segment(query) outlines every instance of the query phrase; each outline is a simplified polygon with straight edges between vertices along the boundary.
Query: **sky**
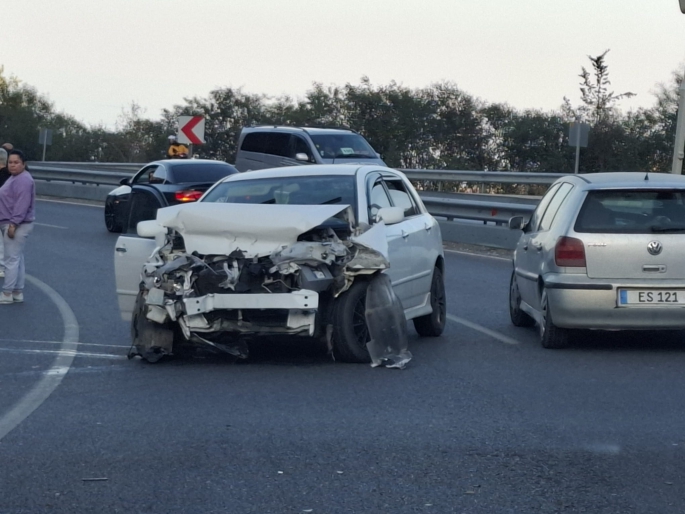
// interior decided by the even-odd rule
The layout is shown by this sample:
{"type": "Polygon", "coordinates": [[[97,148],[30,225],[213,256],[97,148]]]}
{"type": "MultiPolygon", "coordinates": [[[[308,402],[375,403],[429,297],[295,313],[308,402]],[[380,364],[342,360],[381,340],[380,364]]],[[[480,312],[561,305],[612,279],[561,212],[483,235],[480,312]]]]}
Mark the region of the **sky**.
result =
{"type": "Polygon", "coordinates": [[[653,105],[658,84],[670,82],[673,71],[685,69],[685,15],[680,12],[678,0],[157,0],[0,0],[0,12],[6,13],[0,34],[0,63],[6,76],[15,76],[49,98],[57,109],[87,124],[114,128],[123,110],[135,102],[143,108],[145,118],[158,119],[165,108],[184,103],[184,97],[206,97],[214,88],[239,87],[246,93],[302,98],[315,82],[330,85],[358,84],[364,75],[377,87],[394,81],[411,89],[447,81],[485,102],[506,103],[519,109],[557,110],[566,95],[575,106],[580,103],[578,75],[582,67],[591,68],[589,58],[610,49],[607,59],[613,91],[637,93],[619,104],[624,111],[653,105]]]}

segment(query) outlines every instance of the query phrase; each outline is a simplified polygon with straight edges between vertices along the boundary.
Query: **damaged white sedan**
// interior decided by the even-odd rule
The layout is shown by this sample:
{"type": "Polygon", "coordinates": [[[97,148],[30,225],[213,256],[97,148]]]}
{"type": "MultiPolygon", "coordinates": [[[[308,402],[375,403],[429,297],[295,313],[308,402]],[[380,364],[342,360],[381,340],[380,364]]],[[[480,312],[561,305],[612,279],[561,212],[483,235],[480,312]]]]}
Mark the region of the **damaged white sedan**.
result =
{"type": "Polygon", "coordinates": [[[419,335],[439,336],[445,325],[444,259],[439,224],[426,210],[414,188],[401,172],[378,166],[320,165],[253,171],[230,176],[214,185],[197,203],[159,209],[155,220],[139,222],[136,235],[120,235],[115,248],[115,268],[121,316],[131,321],[132,345],[129,357],[139,355],[151,363],[188,345],[203,345],[245,358],[249,341],[257,337],[280,335],[305,336],[325,343],[338,361],[402,364],[411,357],[406,348],[406,320],[412,320],[419,335]]]}

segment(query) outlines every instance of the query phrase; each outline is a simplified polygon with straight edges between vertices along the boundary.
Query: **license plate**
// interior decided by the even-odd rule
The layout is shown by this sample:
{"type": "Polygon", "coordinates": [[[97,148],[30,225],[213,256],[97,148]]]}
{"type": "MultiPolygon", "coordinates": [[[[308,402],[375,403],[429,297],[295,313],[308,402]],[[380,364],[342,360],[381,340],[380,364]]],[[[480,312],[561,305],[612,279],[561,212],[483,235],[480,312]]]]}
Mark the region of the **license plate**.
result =
{"type": "Polygon", "coordinates": [[[685,290],[647,290],[619,289],[619,306],[644,305],[685,305],[685,290]]]}

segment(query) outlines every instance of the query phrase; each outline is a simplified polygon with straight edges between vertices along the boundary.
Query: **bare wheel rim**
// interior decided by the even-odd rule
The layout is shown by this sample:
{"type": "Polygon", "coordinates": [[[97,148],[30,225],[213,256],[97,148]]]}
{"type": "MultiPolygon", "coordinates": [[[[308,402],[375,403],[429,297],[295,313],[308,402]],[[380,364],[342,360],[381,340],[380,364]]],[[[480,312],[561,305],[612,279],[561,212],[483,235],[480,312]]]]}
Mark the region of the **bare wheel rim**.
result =
{"type": "Polygon", "coordinates": [[[105,208],[105,216],[106,226],[109,228],[113,228],[115,224],[115,216],[113,207],[110,205],[106,205],[105,208]]]}

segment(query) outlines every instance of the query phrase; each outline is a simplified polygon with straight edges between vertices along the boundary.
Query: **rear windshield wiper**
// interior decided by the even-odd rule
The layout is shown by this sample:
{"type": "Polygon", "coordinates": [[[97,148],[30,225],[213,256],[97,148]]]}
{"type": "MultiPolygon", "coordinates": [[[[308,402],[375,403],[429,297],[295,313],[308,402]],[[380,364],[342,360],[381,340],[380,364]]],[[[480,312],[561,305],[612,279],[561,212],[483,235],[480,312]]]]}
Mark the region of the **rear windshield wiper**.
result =
{"type": "Polygon", "coordinates": [[[679,226],[670,227],[664,226],[651,226],[650,229],[653,232],[663,233],[670,232],[685,232],[685,227],[679,226]]]}
{"type": "Polygon", "coordinates": [[[324,205],[335,204],[339,203],[342,199],[341,197],[337,197],[333,198],[324,202],[321,202],[320,205],[324,205]]]}

